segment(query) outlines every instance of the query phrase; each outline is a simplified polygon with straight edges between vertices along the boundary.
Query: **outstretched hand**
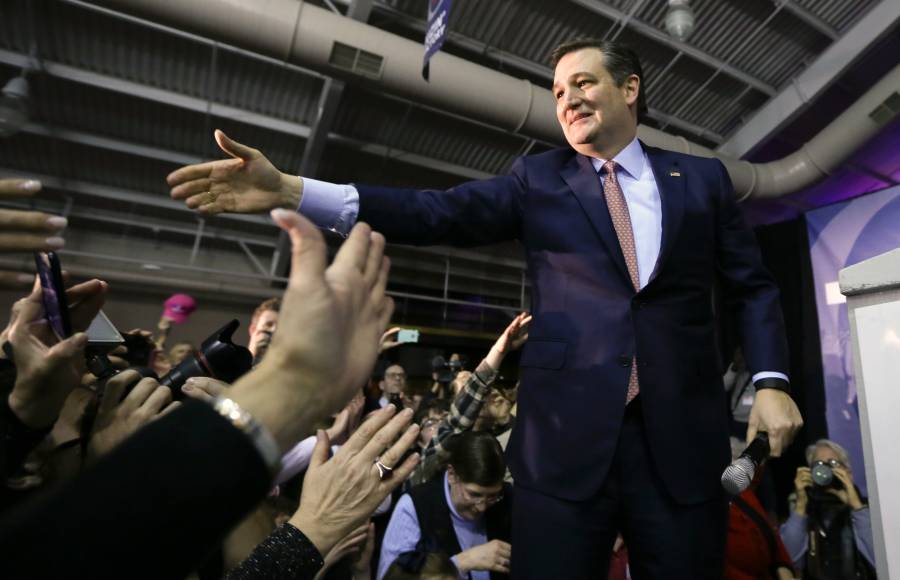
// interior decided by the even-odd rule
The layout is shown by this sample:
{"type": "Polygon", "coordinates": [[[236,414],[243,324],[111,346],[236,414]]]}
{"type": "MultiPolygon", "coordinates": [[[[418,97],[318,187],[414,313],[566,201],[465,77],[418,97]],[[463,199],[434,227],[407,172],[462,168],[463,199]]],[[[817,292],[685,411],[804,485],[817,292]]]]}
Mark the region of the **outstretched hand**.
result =
{"type": "Polygon", "coordinates": [[[390,263],[384,255],[385,238],[362,223],[356,225],[327,268],[326,245],[321,233],[310,221],[294,212],[277,209],[271,213],[277,224],[288,233],[292,244],[292,267],[279,318],[279,330],[275,332],[265,360],[232,387],[229,396],[269,427],[284,452],[309,433],[313,424],[338,411],[347,404],[366,381],[374,365],[379,339],[393,311],[393,301],[384,294],[390,263]]]}
{"type": "Polygon", "coordinates": [[[171,189],[170,194],[173,199],[184,200],[187,206],[204,214],[235,213],[261,213],[277,208],[297,209],[302,191],[302,180],[298,177],[283,174],[258,150],[232,140],[220,130],[216,130],[214,136],[218,146],[231,158],[182,167],[167,176],[167,182],[171,189]]]}
{"type": "Polygon", "coordinates": [[[391,491],[404,482],[418,462],[418,455],[414,454],[401,463],[401,459],[418,436],[419,426],[411,424],[412,410],[403,410],[398,415],[392,404],[372,415],[329,460],[328,455],[330,443],[324,431],[319,431],[317,443],[304,481],[300,505],[290,522],[307,536],[322,554],[327,554],[338,541],[363,523],[391,491]],[[375,461],[380,461],[393,470],[389,478],[381,479],[375,461]]]}
{"type": "Polygon", "coordinates": [[[519,348],[527,341],[529,328],[532,316],[523,311],[513,319],[513,320],[501,334],[491,349],[486,359],[488,363],[494,370],[498,370],[505,356],[510,352],[519,348]]]}
{"type": "MultiPolygon", "coordinates": [[[[67,226],[67,221],[64,217],[47,214],[42,212],[13,209],[0,209],[0,252],[50,251],[64,247],[64,239],[58,234],[67,226]]],[[[41,183],[35,180],[15,179],[0,179],[0,201],[21,197],[32,197],[41,190],[41,183]]]]}

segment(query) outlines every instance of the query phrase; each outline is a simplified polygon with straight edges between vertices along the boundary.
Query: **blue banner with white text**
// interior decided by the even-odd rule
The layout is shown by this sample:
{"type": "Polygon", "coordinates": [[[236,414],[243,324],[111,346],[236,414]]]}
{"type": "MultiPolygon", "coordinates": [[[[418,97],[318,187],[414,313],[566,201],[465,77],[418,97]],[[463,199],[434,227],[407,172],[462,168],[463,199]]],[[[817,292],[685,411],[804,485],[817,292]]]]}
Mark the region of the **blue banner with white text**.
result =
{"type": "Polygon", "coordinates": [[[430,60],[434,54],[440,50],[446,37],[448,27],[449,13],[451,6],[451,0],[429,0],[428,21],[428,27],[424,42],[425,48],[425,53],[423,63],[422,75],[425,80],[429,80],[430,66],[430,60]]]}

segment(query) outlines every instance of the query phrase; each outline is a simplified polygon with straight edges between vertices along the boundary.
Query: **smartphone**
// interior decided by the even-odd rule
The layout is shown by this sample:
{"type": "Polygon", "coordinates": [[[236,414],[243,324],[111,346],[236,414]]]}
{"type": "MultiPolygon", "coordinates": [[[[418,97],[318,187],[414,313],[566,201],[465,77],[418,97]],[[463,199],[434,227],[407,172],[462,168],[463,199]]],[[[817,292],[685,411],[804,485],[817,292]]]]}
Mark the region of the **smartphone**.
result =
{"type": "Polygon", "coordinates": [[[417,343],[419,339],[419,331],[411,329],[402,329],[398,331],[397,337],[397,341],[401,343],[417,343]]]}
{"type": "MultiPolygon", "coordinates": [[[[46,318],[51,327],[60,339],[64,339],[72,335],[72,331],[59,257],[55,252],[40,252],[35,254],[36,265],[42,289],[42,300],[46,318]]],[[[105,314],[100,310],[87,329],[88,345],[104,352],[108,352],[124,342],[124,339],[105,314]]]]}
{"type": "Polygon", "coordinates": [[[65,298],[65,290],[59,258],[55,252],[37,252],[34,256],[42,290],[42,300],[46,318],[52,329],[61,340],[71,336],[71,329],[68,308],[65,298]]]}

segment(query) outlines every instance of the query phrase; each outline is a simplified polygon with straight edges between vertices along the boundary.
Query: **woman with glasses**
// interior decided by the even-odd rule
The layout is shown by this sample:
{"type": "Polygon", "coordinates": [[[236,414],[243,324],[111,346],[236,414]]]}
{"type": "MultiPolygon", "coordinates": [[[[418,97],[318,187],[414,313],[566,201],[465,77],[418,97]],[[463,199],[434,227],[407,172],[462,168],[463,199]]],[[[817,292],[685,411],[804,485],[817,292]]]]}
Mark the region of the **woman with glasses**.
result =
{"type": "Polygon", "coordinates": [[[381,580],[393,564],[413,573],[425,560],[428,553],[448,553],[461,578],[476,580],[504,578],[509,574],[511,516],[510,487],[503,482],[506,466],[499,443],[490,433],[467,431],[453,437],[447,444],[449,454],[448,465],[443,475],[415,488],[400,498],[388,526],[382,545],[377,579],[381,580]]]}

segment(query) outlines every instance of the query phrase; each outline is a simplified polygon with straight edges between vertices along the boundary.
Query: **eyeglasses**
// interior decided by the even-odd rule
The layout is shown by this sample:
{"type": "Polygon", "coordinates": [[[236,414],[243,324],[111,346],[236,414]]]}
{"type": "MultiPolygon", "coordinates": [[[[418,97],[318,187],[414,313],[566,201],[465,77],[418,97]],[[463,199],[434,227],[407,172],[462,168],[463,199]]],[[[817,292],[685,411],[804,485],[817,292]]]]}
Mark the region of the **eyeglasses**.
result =
{"type": "Polygon", "coordinates": [[[502,500],[504,496],[503,491],[496,494],[485,495],[475,492],[470,492],[461,482],[459,485],[460,493],[466,501],[474,505],[478,505],[482,504],[488,507],[496,504],[502,500]]]}
{"type": "Polygon", "coordinates": [[[390,373],[385,373],[385,375],[384,375],[386,379],[399,380],[403,380],[408,376],[404,373],[398,372],[392,372],[390,373]]]}
{"type": "Polygon", "coordinates": [[[427,418],[421,422],[420,429],[423,430],[435,427],[440,423],[442,419],[438,418],[427,418]]]}

